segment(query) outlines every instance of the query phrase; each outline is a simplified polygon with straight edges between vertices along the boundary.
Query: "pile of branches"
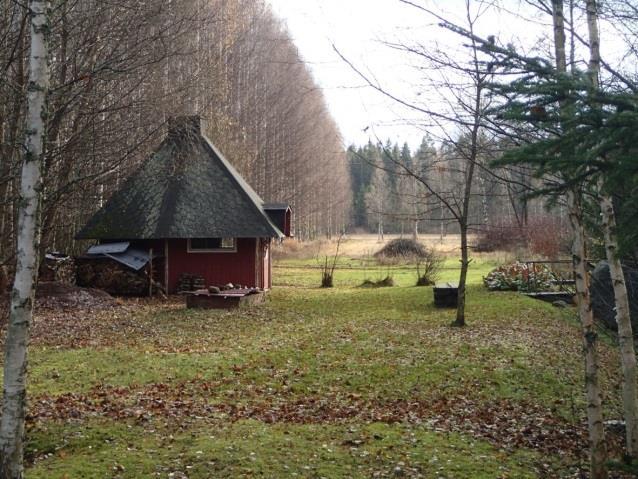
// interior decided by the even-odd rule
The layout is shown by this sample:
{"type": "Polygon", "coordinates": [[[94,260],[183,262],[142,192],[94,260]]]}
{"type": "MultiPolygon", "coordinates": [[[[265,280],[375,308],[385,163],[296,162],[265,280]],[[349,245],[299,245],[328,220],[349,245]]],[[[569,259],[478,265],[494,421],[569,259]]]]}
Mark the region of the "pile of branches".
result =
{"type": "Polygon", "coordinates": [[[417,273],[416,286],[429,286],[434,284],[438,278],[443,261],[443,259],[432,250],[427,248],[417,240],[405,238],[399,238],[391,241],[380,250],[373,255],[381,263],[387,264],[408,263],[416,263],[417,273]]]}
{"type": "Polygon", "coordinates": [[[388,243],[380,250],[375,253],[374,257],[380,260],[403,260],[410,261],[426,257],[429,253],[425,246],[416,240],[405,238],[399,238],[393,240],[388,243]]]}

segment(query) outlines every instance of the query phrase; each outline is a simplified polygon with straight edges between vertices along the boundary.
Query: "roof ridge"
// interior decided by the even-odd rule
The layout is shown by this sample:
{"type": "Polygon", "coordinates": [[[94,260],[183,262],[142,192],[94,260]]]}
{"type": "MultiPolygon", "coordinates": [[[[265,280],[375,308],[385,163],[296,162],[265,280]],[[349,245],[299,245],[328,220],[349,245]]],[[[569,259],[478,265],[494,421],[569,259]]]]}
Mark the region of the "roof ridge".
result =
{"type": "Polygon", "coordinates": [[[164,238],[213,237],[283,237],[283,233],[274,223],[264,209],[264,202],[211,141],[200,132],[189,132],[189,135],[173,135],[164,139],[153,153],[147,157],[100,209],[91,217],[77,235],[78,239],[99,239],[122,240],[164,238]]]}
{"type": "Polygon", "coordinates": [[[272,221],[264,209],[264,201],[244,179],[234,167],[216,147],[208,137],[204,134],[200,133],[201,138],[204,140],[204,144],[209,147],[217,158],[219,159],[232,180],[237,184],[242,192],[247,196],[251,203],[268,223],[275,233],[281,238],[285,236],[272,221]]]}

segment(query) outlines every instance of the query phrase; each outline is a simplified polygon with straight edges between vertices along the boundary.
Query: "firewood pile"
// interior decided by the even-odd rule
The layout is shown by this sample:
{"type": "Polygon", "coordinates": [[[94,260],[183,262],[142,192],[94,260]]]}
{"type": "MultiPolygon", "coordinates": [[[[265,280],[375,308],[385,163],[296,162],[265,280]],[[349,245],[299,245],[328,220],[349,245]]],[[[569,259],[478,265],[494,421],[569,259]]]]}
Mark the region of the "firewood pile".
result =
{"type": "Polygon", "coordinates": [[[40,266],[39,273],[39,281],[56,282],[71,285],[75,285],[76,281],[76,265],[73,258],[60,253],[54,253],[47,253],[43,261],[40,266]]]}
{"type": "Polygon", "coordinates": [[[206,283],[204,277],[186,273],[180,275],[178,282],[178,292],[185,292],[203,289],[206,287],[206,283]]]}
{"type": "Polygon", "coordinates": [[[77,259],[77,286],[96,288],[103,290],[114,295],[127,295],[138,296],[147,295],[149,290],[149,280],[147,272],[144,270],[136,271],[110,259],[81,258],[81,257],[77,259]]]}

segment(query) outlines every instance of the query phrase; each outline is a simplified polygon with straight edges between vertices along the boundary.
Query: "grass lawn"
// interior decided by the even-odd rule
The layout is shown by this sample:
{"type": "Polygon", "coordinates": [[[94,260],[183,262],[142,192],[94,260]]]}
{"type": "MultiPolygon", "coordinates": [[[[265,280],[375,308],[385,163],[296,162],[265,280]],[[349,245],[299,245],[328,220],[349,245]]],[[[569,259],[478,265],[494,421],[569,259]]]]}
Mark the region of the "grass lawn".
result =
{"type": "MultiPolygon", "coordinates": [[[[480,478],[572,477],[586,466],[586,431],[580,341],[573,309],[558,309],[513,293],[489,293],[479,282],[494,264],[479,261],[471,264],[466,329],[449,327],[455,312],[432,307],[432,289],[413,287],[416,275],[413,267],[376,267],[363,260],[346,259],[337,270],[333,290],[318,289],[320,273],[314,260],[278,261],[274,269],[275,286],[265,306],[238,312],[185,310],[179,301],[160,302],[126,301],[112,312],[42,312],[36,321],[30,359],[30,413],[27,436],[28,478],[252,477],[349,478],[389,477],[480,478]],[[374,289],[356,287],[365,279],[379,279],[390,272],[398,286],[374,289]]],[[[608,417],[619,418],[617,356],[611,343],[603,345],[601,358],[608,417]]],[[[459,262],[447,259],[441,280],[456,280],[459,262]]]]}

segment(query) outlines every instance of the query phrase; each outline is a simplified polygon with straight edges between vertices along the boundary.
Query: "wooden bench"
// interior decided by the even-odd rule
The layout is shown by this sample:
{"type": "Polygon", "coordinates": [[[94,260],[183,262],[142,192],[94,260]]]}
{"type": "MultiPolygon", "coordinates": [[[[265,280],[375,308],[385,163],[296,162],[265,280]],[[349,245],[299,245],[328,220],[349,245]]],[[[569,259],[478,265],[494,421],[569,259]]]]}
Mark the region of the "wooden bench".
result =
{"type": "Polygon", "coordinates": [[[458,283],[442,282],[440,283],[436,283],[433,289],[434,295],[434,303],[436,307],[456,308],[458,304],[458,283]]]}

